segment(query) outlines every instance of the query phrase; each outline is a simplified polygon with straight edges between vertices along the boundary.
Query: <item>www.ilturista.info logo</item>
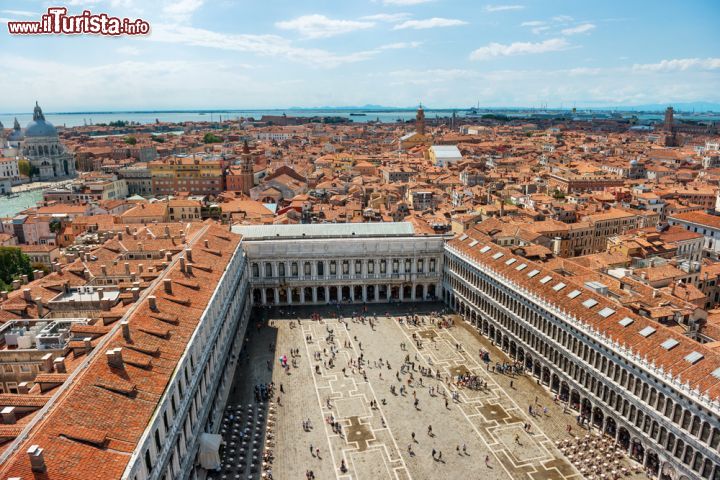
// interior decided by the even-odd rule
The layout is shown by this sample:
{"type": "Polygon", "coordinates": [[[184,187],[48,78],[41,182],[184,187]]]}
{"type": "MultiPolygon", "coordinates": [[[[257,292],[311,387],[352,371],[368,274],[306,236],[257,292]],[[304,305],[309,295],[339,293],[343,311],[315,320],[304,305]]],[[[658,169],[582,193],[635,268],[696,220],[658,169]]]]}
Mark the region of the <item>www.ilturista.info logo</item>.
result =
{"type": "Polygon", "coordinates": [[[85,9],[80,15],[67,15],[67,7],[50,7],[39,21],[7,21],[9,33],[14,35],[83,34],[106,35],[110,36],[131,35],[144,35],[150,32],[150,24],[142,19],[134,19],[113,17],[104,13],[94,14],[85,9]]]}

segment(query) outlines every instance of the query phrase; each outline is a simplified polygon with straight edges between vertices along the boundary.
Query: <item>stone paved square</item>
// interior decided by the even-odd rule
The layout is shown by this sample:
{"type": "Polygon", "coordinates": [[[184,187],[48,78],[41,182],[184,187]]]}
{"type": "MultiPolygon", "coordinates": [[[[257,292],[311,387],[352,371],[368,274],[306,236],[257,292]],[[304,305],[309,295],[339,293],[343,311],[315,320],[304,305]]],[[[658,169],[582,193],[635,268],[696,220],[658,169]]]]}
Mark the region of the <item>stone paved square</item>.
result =
{"type": "MultiPolygon", "coordinates": [[[[254,313],[258,327],[249,332],[241,363],[235,378],[229,405],[253,405],[254,411],[273,409],[276,413],[267,429],[265,451],[272,451],[274,459],[269,467],[275,480],[302,479],[310,469],[317,479],[477,479],[578,479],[583,478],[554,445],[557,440],[569,438],[564,428],[575,418],[553,402],[553,397],[529,375],[510,376],[489,371],[476,355],[480,348],[490,351],[492,363],[508,361],[506,355],[455,316],[452,328],[441,328],[432,321],[444,307],[438,304],[369,305],[363,321],[351,316],[361,308],[309,307],[287,310],[258,309],[254,313]],[[471,389],[457,386],[450,375],[469,373],[487,382],[487,389],[471,389]],[[267,402],[255,403],[254,386],[272,381],[276,389],[267,402]],[[547,415],[528,416],[528,406],[537,398],[538,403],[548,407],[547,415]],[[406,315],[418,315],[422,323],[416,327],[405,322],[406,315]],[[285,371],[277,359],[286,354],[289,366],[285,371]],[[413,338],[414,332],[423,345],[419,349],[413,338]],[[432,376],[422,375],[421,368],[432,370],[432,376]],[[330,418],[341,426],[339,431],[331,425],[330,418]],[[303,423],[309,421],[312,428],[303,429],[303,423]],[[453,392],[459,393],[458,402],[452,399],[453,392]],[[530,434],[523,429],[526,423],[531,426],[530,434]],[[357,367],[361,354],[364,369],[357,367]],[[314,313],[323,319],[310,320],[314,313]]],[[[261,468],[253,472],[247,465],[238,467],[242,478],[260,478],[261,468]]],[[[232,457],[225,454],[224,463],[233,463],[232,457]]]]}

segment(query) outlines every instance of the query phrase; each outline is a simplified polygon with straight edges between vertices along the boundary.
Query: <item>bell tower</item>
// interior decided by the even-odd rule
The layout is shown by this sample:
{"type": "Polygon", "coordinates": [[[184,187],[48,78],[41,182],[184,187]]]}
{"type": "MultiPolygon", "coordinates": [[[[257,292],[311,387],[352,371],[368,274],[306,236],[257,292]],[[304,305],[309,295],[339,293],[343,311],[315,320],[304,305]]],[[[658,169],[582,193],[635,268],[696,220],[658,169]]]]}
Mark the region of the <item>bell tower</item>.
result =
{"type": "Polygon", "coordinates": [[[245,140],[241,157],[241,190],[244,194],[249,195],[251,190],[254,186],[254,161],[247,142],[245,140]]]}
{"type": "Polygon", "coordinates": [[[425,135],[426,126],[425,125],[425,116],[422,104],[420,104],[416,115],[416,132],[421,135],[425,135]]]}

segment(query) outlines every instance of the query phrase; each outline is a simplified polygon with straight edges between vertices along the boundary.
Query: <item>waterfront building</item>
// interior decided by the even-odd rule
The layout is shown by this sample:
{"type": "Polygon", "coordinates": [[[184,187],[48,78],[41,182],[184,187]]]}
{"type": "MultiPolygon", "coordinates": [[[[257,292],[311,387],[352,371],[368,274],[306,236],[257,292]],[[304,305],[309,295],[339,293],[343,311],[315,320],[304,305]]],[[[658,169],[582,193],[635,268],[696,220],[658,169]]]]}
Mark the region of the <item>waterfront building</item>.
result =
{"type": "Polygon", "coordinates": [[[50,122],[46,121],[40,106],[36,103],[33,114],[33,120],[27,125],[22,134],[22,139],[20,143],[20,154],[29,161],[39,180],[50,180],[67,177],[72,177],[76,176],[74,158],[65,148],[59,138],[57,130],[50,122]]]}

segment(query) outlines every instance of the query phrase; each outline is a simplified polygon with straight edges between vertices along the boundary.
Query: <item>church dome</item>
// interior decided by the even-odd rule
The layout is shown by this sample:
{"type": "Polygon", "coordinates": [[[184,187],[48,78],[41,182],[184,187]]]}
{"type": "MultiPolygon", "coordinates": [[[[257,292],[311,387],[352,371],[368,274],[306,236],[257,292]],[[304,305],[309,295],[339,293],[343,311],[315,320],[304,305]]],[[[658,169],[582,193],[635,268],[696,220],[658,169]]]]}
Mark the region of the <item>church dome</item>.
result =
{"type": "Polygon", "coordinates": [[[25,138],[36,137],[55,137],[58,135],[55,127],[51,123],[46,121],[41,109],[36,101],[33,115],[33,119],[26,127],[24,132],[25,138]]]}
{"type": "Polygon", "coordinates": [[[16,117],[14,123],[14,127],[10,134],[9,134],[7,139],[10,141],[19,141],[23,140],[24,136],[16,117]]]}
{"type": "Polygon", "coordinates": [[[24,133],[26,138],[35,137],[52,137],[57,136],[57,131],[55,127],[50,123],[44,120],[38,121],[31,121],[27,126],[24,133]]]}

